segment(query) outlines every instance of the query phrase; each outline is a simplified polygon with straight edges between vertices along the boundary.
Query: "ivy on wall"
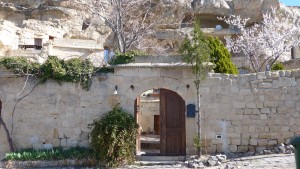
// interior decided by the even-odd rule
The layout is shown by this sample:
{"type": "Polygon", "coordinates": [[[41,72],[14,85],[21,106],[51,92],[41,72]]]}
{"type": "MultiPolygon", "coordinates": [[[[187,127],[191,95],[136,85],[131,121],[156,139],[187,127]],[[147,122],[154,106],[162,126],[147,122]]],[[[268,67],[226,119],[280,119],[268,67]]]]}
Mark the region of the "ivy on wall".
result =
{"type": "Polygon", "coordinates": [[[77,58],[71,59],[66,61],[58,59],[56,56],[50,56],[44,64],[40,64],[28,61],[26,58],[20,57],[5,57],[0,60],[0,64],[6,68],[13,71],[16,75],[32,75],[38,77],[41,83],[45,82],[49,79],[54,80],[60,84],[63,82],[72,82],[79,83],[84,90],[89,90],[91,83],[91,78],[93,74],[97,71],[93,65],[89,60],[81,60],[77,58]]]}

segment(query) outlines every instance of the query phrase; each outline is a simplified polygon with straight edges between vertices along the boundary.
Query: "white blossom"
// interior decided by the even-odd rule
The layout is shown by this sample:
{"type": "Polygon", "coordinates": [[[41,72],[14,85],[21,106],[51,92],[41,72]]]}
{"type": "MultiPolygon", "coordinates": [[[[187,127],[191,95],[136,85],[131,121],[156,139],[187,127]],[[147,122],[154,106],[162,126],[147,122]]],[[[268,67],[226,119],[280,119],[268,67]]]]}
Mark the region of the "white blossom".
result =
{"type": "Polygon", "coordinates": [[[231,29],[237,29],[240,31],[240,35],[236,38],[230,39],[226,39],[227,43],[227,47],[234,53],[243,52],[246,58],[247,64],[256,72],[261,71],[264,65],[269,65],[270,67],[278,60],[282,61],[285,60],[290,59],[290,57],[286,57],[285,53],[290,51],[292,47],[296,46],[300,44],[300,26],[299,17],[293,12],[284,12],[280,11],[273,7],[271,10],[263,14],[263,19],[260,23],[256,23],[249,27],[248,28],[246,24],[249,19],[243,19],[239,16],[233,15],[227,18],[218,18],[229,24],[231,29]]]}

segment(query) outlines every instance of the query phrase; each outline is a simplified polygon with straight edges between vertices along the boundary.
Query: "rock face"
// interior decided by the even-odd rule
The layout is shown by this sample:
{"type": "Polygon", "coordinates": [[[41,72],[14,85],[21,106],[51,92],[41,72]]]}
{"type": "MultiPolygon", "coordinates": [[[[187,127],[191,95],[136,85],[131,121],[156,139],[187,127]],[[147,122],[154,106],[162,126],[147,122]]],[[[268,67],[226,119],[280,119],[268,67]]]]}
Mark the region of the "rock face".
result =
{"type": "MultiPolygon", "coordinates": [[[[99,48],[104,48],[104,46],[113,46],[112,34],[110,29],[102,19],[98,16],[93,15],[86,7],[92,5],[92,0],[26,0],[0,0],[0,32],[8,32],[6,38],[0,38],[0,55],[6,55],[11,50],[19,49],[14,41],[9,41],[6,39],[28,39],[28,32],[32,32],[30,36],[35,38],[43,36],[49,36],[48,40],[52,38],[64,38],[96,40],[99,44],[99,48]]],[[[263,12],[265,12],[272,7],[280,7],[287,9],[276,0],[258,0],[256,1],[248,0],[161,0],[158,7],[155,12],[156,15],[163,15],[162,24],[157,27],[157,31],[148,37],[149,44],[160,44],[157,46],[163,46],[168,47],[167,53],[173,53],[177,51],[178,47],[182,40],[190,30],[191,24],[186,23],[195,18],[200,18],[203,28],[214,28],[218,23],[224,27],[228,26],[215,18],[218,16],[240,15],[243,17],[249,17],[251,22],[256,22],[260,20],[263,12]],[[184,29],[181,28],[188,27],[184,29]]],[[[109,2],[104,5],[109,6],[109,2]]],[[[42,39],[47,41],[47,37],[42,39]]],[[[105,1],[100,2],[105,3],[105,1]]]]}

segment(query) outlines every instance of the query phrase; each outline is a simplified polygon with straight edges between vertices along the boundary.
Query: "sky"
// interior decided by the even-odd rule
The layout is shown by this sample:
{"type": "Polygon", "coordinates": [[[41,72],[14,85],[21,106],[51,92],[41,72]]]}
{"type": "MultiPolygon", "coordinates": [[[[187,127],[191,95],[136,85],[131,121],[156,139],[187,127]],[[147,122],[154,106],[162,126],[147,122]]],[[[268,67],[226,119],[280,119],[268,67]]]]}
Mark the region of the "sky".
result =
{"type": "Polygon", "coordinates": [[[278,0],[288,6],[300,6],[300,0],[278,0]]]}

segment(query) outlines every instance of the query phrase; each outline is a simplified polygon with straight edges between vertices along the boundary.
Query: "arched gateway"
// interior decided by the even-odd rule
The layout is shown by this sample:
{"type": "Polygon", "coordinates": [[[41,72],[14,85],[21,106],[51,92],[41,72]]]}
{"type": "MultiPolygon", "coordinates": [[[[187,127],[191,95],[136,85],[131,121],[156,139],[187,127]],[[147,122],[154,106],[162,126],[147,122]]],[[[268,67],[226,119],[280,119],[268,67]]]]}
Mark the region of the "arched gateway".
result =
{"type": "Polygon", "coordinates": [[[143,94],[137,97],[135,104],[135,117],[140,126],[139,132],[139,136],[137,140],[137,154],[154,155],[152,154],[161,155],[186,155],[186,146],[185,113],[185,102],[180,95],[173,91],[166,89],[156,89],[155,94],[143,94]]]}
{"type": "MultiPolygon", "coordinates": [[[[156,63],[152,62],[150,65],[148,61],[139,63],[138,59],[134,63],[123,65],[119,65],[115,67],[114,78],[112,86],[117,85],[118,87],[118,97],[121,107],[135,114],[138,120],[144,113],[139,114],[140,108],[140,103],[144,101],[139,99],[142,93],[151,89],[160,89],[159,97],[155,99],[160,101],[156,109],[158,109],[157,112],[147,116],[142,122],[148,121],[153,126],[142,125],[141,134],[151,134],[156,133],[156,140],[160,145],[150,145],[147,147],[156,149],[155,154],[164,155],[177,155],[194,154],[196,150],[193,145],[193,138],[196,132],[196,118],[186,117],[186,105],[196,103],[195,91],[193,83],[194,79],[190,65],[180,62],[173,61],[168,63],[156,63]],[[157,133],[157,123],[160,127],[159,133],[157,133]]],[[[137,148],[138,152],[144,147],[143,140],[138,140],[137,148]]],[[[157,58],[153,60],[163,61],[163,58],[157,58]]]]}

